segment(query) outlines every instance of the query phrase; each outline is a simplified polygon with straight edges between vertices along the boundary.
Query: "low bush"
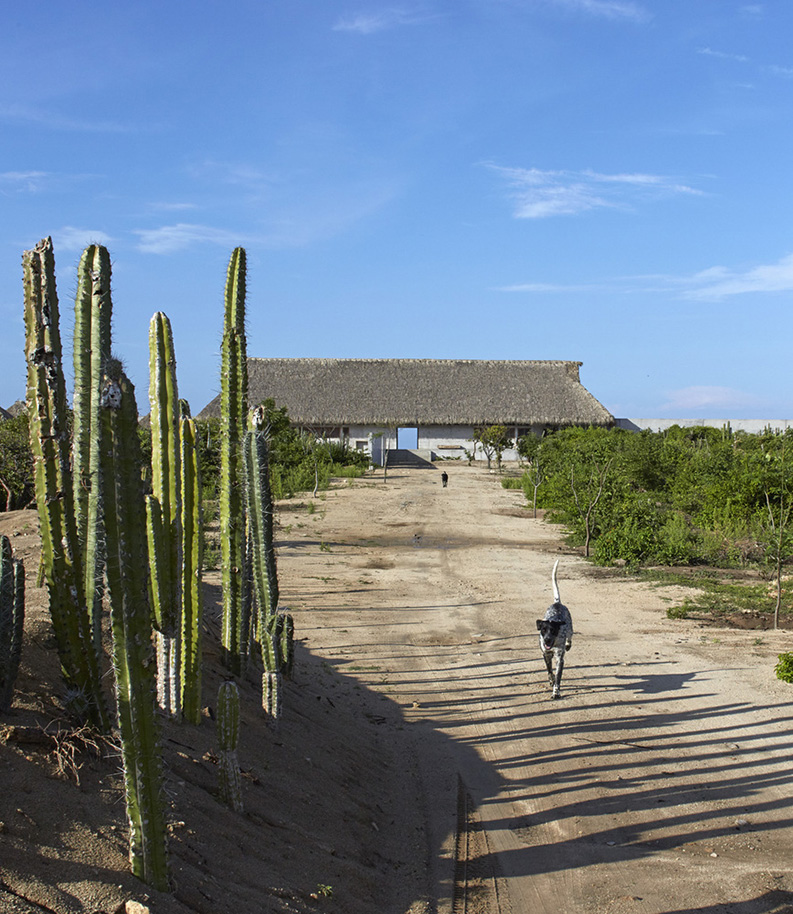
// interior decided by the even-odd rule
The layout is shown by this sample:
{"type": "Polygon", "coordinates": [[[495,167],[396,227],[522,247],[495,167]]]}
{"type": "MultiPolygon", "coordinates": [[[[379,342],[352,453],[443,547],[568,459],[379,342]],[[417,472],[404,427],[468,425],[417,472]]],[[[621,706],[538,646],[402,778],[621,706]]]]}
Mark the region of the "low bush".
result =
{"type": "Polygon", "coordinates": [[[793,683],[793,653],[783,653],[778,655],[778,662],[775,667],[776,676],[781,680],[789,683],[793,683]]]}

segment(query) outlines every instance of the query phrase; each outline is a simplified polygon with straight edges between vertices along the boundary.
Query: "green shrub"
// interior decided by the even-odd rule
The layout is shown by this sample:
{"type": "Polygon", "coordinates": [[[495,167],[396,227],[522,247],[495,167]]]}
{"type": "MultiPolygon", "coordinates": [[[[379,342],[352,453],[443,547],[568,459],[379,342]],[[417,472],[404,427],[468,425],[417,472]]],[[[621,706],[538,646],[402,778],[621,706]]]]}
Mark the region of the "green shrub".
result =
{"type": "Polygon", "coordinates": [[[778,655],[778,662],[775,668],[776,676],[781,680],[789,683],[793,683],[793,653],[783,653],[778,655]]]}

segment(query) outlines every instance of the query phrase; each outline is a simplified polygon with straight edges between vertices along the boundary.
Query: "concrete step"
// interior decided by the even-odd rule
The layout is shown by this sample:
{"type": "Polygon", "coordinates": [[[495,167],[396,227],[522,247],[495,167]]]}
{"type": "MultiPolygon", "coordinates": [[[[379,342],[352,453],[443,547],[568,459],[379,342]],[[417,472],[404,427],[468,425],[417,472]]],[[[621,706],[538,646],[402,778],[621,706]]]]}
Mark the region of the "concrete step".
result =
{"type": "Polygon", "coordinates": [[[433,468],[432,459],[432,450],[420,448],[418,449],[393,449],[388,452],[388,467],[423,468],[433,468]]]}

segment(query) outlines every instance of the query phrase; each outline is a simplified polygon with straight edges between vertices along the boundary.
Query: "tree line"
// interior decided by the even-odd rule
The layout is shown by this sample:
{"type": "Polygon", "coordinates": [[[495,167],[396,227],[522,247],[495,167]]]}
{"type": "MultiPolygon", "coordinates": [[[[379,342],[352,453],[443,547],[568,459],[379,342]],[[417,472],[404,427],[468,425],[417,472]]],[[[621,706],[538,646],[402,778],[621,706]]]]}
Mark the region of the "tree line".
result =
{"type": "Polygon", "coordinates": [[[519,482],[532,506],[545,509],[547,518],[566,525],[573,541],[598,563],[609,564],[619,561],[632,565],[681,565],[710,564],[728,568],[760,564],[769,570],[781,585],[782,570],[793,552],[791,517],[791,461],[793,457],[793,431],[750,434],[725,429],[673,427],[663,432],[629,432],[621,429],[589,428],[564,428],[542,438],[525,436],[516,445],[527,466],[519,482]]]}

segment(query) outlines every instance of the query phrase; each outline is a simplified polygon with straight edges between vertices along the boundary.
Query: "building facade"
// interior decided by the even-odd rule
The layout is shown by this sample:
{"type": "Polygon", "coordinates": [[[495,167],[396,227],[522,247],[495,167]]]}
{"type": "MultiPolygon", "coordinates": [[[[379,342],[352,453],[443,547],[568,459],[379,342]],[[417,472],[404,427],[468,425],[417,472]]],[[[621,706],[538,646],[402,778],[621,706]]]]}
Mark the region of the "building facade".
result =
{"type": "MultiPolygon", "coordinates": [[[[540,435],[546,429],[572,425],[614,426],[615,419],[579,381],[580,362],[566,361],[370,359],[252,359],[248,360],[249,402],[254,405],[272,398],[278,407],[285,407],[293,424],[323,438],[348,441],[349,445],[368,452],[374,463],[382,463],[386,451],[405,447],[431,453],[432,458],[463,457],[474,450],[474,428],[504,424],[513,439],[529,432],[540,435]]],[[[219,396],[202,411],[201,416],[220,415],[219,396]]],[[[518,458],[515,449],[503,454],[505,460],[518,458]]]]}

